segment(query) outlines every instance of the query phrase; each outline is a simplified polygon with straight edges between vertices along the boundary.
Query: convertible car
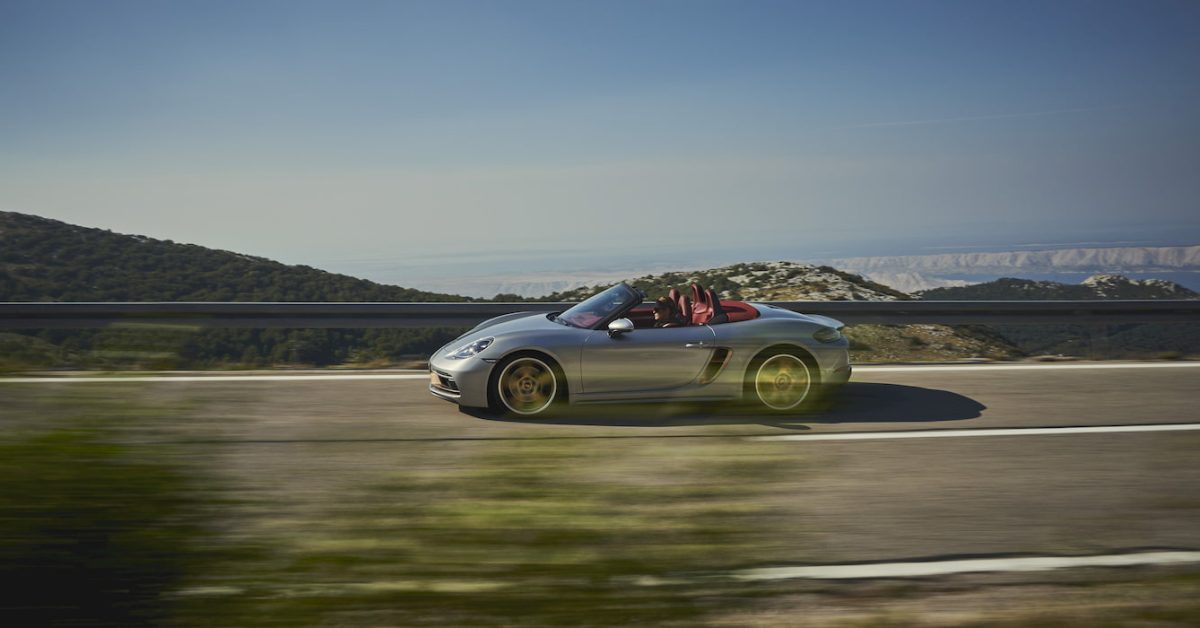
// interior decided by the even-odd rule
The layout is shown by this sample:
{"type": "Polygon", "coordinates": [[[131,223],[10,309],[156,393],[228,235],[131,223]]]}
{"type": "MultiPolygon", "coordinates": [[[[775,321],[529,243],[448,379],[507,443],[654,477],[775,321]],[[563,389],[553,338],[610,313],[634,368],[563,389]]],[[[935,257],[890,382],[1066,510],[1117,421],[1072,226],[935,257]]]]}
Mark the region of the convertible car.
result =
{"type": "Polygon", "coordinates": [[[436,352],[430,359],[430,393],[465,407],[488,408],[497,413],[527,417],[543,416],[568,404],[615,402],[745,400],[772,414],[798,412],[821,388],[845,383],[852,374],[841,322],[819,315],[805,315],[770,305],[718,299],[714,292],[692,283],[690,296],[673,289],[668,297],[677,304],[683,325],[655,328],[652,303],[644,304],[645,293],[622,282],[560,313],[520,312],[489,319],[436,352]]]}

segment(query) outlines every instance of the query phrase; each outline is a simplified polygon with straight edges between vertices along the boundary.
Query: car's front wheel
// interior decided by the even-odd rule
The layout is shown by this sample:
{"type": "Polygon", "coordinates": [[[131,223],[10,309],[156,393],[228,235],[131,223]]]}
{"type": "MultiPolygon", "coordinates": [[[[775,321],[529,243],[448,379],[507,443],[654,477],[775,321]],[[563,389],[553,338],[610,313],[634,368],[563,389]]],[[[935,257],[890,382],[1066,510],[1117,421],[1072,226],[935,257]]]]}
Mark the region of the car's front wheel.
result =
{"type": "Polygon", "coordinates": [[[565,387],[557,368],[546,359],[531,355],[521,355],[509,358],[497,365],[497,375],[493,378],[490,393],[493,409],[501,413],[529,417],[544,415],[556,406],[565,395],[565,387]]]}
{"type": "Polygon", "coordinates": [[[756,358],[748,371],[746,385],[748,396],[770,412],[779,413],[799,411],[814,393],[816,385],[813,367],[794,349],[780,349],[768,352],[756,358]]]}

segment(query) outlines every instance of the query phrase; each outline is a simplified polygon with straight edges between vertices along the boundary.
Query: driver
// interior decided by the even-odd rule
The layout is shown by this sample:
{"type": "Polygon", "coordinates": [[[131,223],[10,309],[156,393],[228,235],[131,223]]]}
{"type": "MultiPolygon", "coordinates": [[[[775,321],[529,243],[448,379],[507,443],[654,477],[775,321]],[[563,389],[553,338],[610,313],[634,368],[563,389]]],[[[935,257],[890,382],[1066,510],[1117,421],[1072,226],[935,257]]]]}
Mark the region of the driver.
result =
{"type": "Polygon", "coordinates": [[[664,296],[658,298],[655,303],[653,311],[655,326],[657,328],[682,326],[684,322],[678,310],[678,306],[672,300],[664,296]]]}

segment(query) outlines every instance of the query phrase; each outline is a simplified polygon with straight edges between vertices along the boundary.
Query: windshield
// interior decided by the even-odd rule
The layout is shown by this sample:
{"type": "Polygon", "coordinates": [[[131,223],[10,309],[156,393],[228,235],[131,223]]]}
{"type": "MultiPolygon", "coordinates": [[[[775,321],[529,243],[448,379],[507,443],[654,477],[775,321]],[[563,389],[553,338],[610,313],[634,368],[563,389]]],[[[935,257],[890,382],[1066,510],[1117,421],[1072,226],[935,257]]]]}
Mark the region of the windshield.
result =
{"type": "Polygon", "coordinates": [[[642,301],[643,295],[624,283],[620,283],[577,304],[556,317],[556,321],[575,327],[586,328],[591,328],[598,323],[642,301]]]}

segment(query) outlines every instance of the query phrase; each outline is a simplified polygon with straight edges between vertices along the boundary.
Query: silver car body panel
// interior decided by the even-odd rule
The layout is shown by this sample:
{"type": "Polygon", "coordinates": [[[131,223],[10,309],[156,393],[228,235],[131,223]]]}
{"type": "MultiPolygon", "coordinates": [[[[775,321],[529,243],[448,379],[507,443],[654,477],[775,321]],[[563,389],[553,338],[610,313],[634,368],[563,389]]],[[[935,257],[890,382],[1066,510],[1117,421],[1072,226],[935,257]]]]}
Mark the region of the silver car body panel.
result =
{"type": "Polygon", "coordinates": [[[848,341],[843,337],[829,343],[816,340],[812,334],[823,328],[842,328],[842,323],[828,317],[802,314],[764,304],[750,303],[760,315],[750,320],[712,325],[640,329],[612,336],[605,330],[581,329],[560,324],[544,313],[512,313],[486,321],[438,350],[430,359],[432,394],[468,407],[488,407],[488,387],[493,369],[501,360],[520,351],[548,355],[561,369],[567,385],[569,403],[722,399],[737,399],[743,395],[746,372],[755,356],[774,346],[803,347],[817,364],[821,384],[843,384],[849,377],[848,341]],[[493,343],[475,356],[459,360],[447,356],[463,345],[491,336],[493,343]]]}

